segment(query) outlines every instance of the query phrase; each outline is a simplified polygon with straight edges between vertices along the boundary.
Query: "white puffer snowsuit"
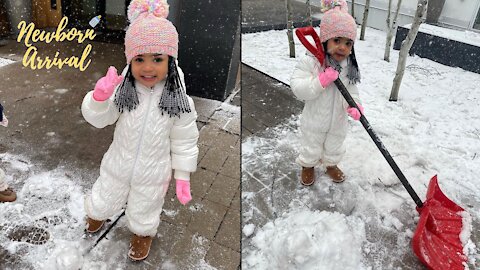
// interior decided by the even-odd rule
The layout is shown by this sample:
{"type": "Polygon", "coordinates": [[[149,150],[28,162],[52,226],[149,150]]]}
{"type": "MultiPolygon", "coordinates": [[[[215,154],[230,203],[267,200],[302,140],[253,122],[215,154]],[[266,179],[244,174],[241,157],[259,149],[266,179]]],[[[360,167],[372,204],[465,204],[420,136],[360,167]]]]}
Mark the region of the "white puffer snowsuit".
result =
{"type": "MultiPolygon", "coordinates": [[[[160,215],[170,180],[172,169],[175,169],[175,179],[189,180],[190,172],[196,171],[198,152],[197,142],[199,134],[196,123],[197,114],[195,110],[193,100],[188,96],[191,112],[182,114],[178,117],[171,117],[166,113],[162,114],[158,105],[165,83],[165,79],[150,89],[137,82],[135,84],[139,100],[139,104],[135,110],[120,113],[114,103],[114,94],[107,100],[103,102],[93,100],[93,90],[85,95],[82,105],[82,113],[87,122],[98,128],[116,123],[113,141],[101,162],[100,175],[92,188],[91,196],[87,196],[85,203],[85,209],[88,216],[97,220],[104,220],[119,212],[122,207],[128,202],[126,210],[127,223],[130,230],[134,233],[141,236],[155,236],[160,220],[160,215]]],[[[183,84],[183,74],[179,68],[181,79],[183,84]]]]}
{"type": "MultiPolygon", "coordinates": [[[[305,105],[300,120],[300,126],[301,136],[300,140],[301,146],[300,152],[296,162],[304,167],[313,167],[317,165],[321,162],[326,166],[330,166],[338,164],[342,158],[345,152],[344,142],[348,128],[348,122],[346,110],[348,108],[348,104],[333,82],[327,88],[323,88],[317,75],[325,69],[316,58],[308,52],[299,60],[291,79],[291,89],[298,99],[305,101],[305,105]]],[[[342,71],[339,77],[345,85],[347,89],[357,103],[360,103],[357,86],[349,83],[347,76],[347,59],[340,63],[342,67],[342,71]]]]}

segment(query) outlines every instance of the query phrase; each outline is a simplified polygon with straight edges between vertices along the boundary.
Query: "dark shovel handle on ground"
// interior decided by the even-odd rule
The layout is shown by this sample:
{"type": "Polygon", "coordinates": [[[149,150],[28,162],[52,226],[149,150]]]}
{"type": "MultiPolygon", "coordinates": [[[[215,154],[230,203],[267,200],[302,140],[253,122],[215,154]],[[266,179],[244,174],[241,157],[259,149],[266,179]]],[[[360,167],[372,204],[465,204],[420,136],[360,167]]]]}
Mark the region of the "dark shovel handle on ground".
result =
{"type": "Polygon", "coordinates": [[[354,107],[360,112],[361,116],[359,120],[382,154],[386,160],[409,194],[416,204],[418,208],[423,208],[423,203],[417,194],[411,186],[406,178],[390,154],[381,141],[377,134],[376,134],[365,116],[358,107],[356,103],[340,79],[336,79],[334,82],[337,87],[347,102],[350,107],[354,107]]]}
{"type": "MultiPolygon", "coordinates": [[[[412,239],[412,247],[414,252],[421,262],[430,269],[442,270],[446,269],[453,270],[464,270],[468,258],[463,254],[463,246],[459,236],[463,229],[463,218],[459,213],[465,210],[447,197],[446,197],[439,187],[436,174],[430,181],[427,190],[426,199],[423,203],[411,186],[383,144],[359,109],[357,105],[340,79],[333,81],[351,107],[355,107],[361,114],[360,121],[407,191],[417,205],[417,210],[420,216],[417,226],[412,239]]],[[[325,56],[322,45],[316,32],[313,27],[299,28],[295,32],[297,36],[302,43],[316,58],[323,66],[325,56]],[[316,44],[311,44],[305,37],[310,35],[316,44]]]]}
{"type": "Polygon", "coordinates": [[[121,217],[125,215],[125,210],[123,210],[121,214],[115,219],[113,223],[110,224],[107,228],[95,241],[95,242],[86,249],[84,251],[82,255],[86,255],[88,253],[99,244],[100,241],[106,237],[106,236],[110,231],[117,223],[120,219],[121,217]]]}

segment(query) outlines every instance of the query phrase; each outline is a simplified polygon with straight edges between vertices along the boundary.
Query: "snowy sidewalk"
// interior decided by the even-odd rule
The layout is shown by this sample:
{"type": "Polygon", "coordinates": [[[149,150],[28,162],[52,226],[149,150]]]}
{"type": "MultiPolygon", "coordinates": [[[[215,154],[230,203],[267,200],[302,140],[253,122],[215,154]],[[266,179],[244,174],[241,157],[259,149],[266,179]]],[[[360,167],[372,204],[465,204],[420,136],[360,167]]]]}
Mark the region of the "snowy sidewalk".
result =
{"type": "MultiPolygon", "coordinates": [[[[242,35],[242,63],[254,68],[243,70],[242,124],[242,267],[248,269],[424,269],[411,250],[411,239],[418,220],[415,205],[359,122],[351,120],[349,133],[346,140],[347,153],[339,165],[347,175],[345,183],[335,184],[324,173],[321,167],[316,168],[316,183],[310,187],[302,187],[299,182],[300,166],[294,163],[298,152],[298,116],[303,106],[294,97],[287,86],[297,60],[288,58],[288,45],[285,41],[285,30],[242,35]],[[246,85],[258,86],[251,93],[246,85]]],[[[399,52],[393,50],[390,63],[383,61],[385,33],[369,28],[366,32],[366,41],[356,41],[355,50],[363,77],[359,89],[366,116],[420,197],[424,198],[428,182],[433,175],[438,174],[440,187],[448,197],[463,207],[473,218],[471,232],[463,252],[469,256],[469,269],[478,269],[478,247],[480,243],[480,216],[477,210],[480,206],[480,183],[478,179],[480,144],[480,112],[478,107],[480,75],[449,67],[418,57],[409,57],[398,102],[389,102],[388,98],[399,52]]],[[[296,55],[301,55],[306,51],[296,39],[296,55]]]]}
{"type": "MultiPolygon", "coordinates": [[[[93,42],[92,65],[84,72],[69,68],[45,70],[24,69],[19,61],[25,51],[13,41],[0,49],[0,57],[13,59],[18,61],[0,68],[0,80],[5,83],[0,90],[0,98],[10,122],[9,127],[0,129],[0,166],[6,171],[8,183],[18,192],[17,202],[0,204],[0,269],[55,269],[53,265],[81,260],[74,257],[92,245],[99,235],[84,239],[84,222],[83,197],[90,189],[97,177],[101,159],[111,142],[114,127],[95,129],[82,119],[80,107],[84,95],[104,73],[110,64],[123,69],[124,57],[121,45],[93,42]]],[[[131,236],[123,216],[107,235],[97,246],[83,257],[83,269],[236,269],[240,263],[240,107],[232,104],[193,97],[199,117],[197,122],[200,132],[198,170],[191,176],[193,201],[183,207],[175,198],[174,185],[170,185],[162,214],[157,236],[153,242],[150,256],[143,262],[133,263],[126,257],[131,236]]],[[[82,49],[76,45],[64,43],[52,48],[67,52],[77,52],[82,49]]],[[[113,219],[106,224],[112,224],[113,219]]]]}

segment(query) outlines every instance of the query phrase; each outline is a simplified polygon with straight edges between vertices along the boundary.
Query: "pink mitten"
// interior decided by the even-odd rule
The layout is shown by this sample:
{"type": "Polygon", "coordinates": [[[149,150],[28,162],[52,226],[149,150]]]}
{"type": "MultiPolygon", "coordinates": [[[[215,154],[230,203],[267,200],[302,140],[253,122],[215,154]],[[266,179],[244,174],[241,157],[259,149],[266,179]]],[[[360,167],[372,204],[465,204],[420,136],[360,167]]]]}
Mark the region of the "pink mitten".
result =
{"type": "Polygon", "coordinates": [[[190,182],[186,180],[177,179],[176,182],[176,192],[177,198],[181,204],[186,205],[192,199],[190,189],[190,182]]]}
{"type": "Polygon", "coordinates": [[[324,71],[324,72],[319,73],[318,77],[321,84],[325,89],[330,83],[331,83],[337,79],[339,75],[338,71],[337,71],[331,67],[327,67],[324,71]]]}
{"type": "Polygon", "coordinates": [[[104,101],[106,100],[112,95],[115,88],[123,79],[123,75],[117,75],[117,71],[115,67],[111,66],[110,66],[107,72],[106,76],[103,77],[98,80],[95,86],[93,94],[93,98],[97,101],[104,101]]]}
{"type": "Polygon", "coordinates": [[[364,110],[361,104],[357,103],[357,105],[361,112],[361,115],[357,108],[353,107],[349,107],[347,108],[347,112],[353,119],[358,121],[363,113],[364,111],[364,110]]]}

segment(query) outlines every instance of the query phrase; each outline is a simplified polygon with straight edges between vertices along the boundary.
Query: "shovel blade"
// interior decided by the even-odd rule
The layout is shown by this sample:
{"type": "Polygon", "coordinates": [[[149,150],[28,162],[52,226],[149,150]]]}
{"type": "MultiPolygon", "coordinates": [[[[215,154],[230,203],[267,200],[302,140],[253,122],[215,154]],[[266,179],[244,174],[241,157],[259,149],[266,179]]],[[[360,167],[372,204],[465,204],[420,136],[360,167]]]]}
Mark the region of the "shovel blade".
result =
{"type": "Polygon", "coordinates": [[[412,244],[413,249],[418,258],[430,269],[438,269],[461,270],[465,269],[467,258],[463,252],[463,247],[460,236],[463,226],[463,220],[460,214],[464,209],[456,204],[445,196],[438,184],[437,176],[434,176],[430,181],[427,192],[427,197],[423,207],[416,209],[420,214],[418,225],[413,237],[412,244]]]}

